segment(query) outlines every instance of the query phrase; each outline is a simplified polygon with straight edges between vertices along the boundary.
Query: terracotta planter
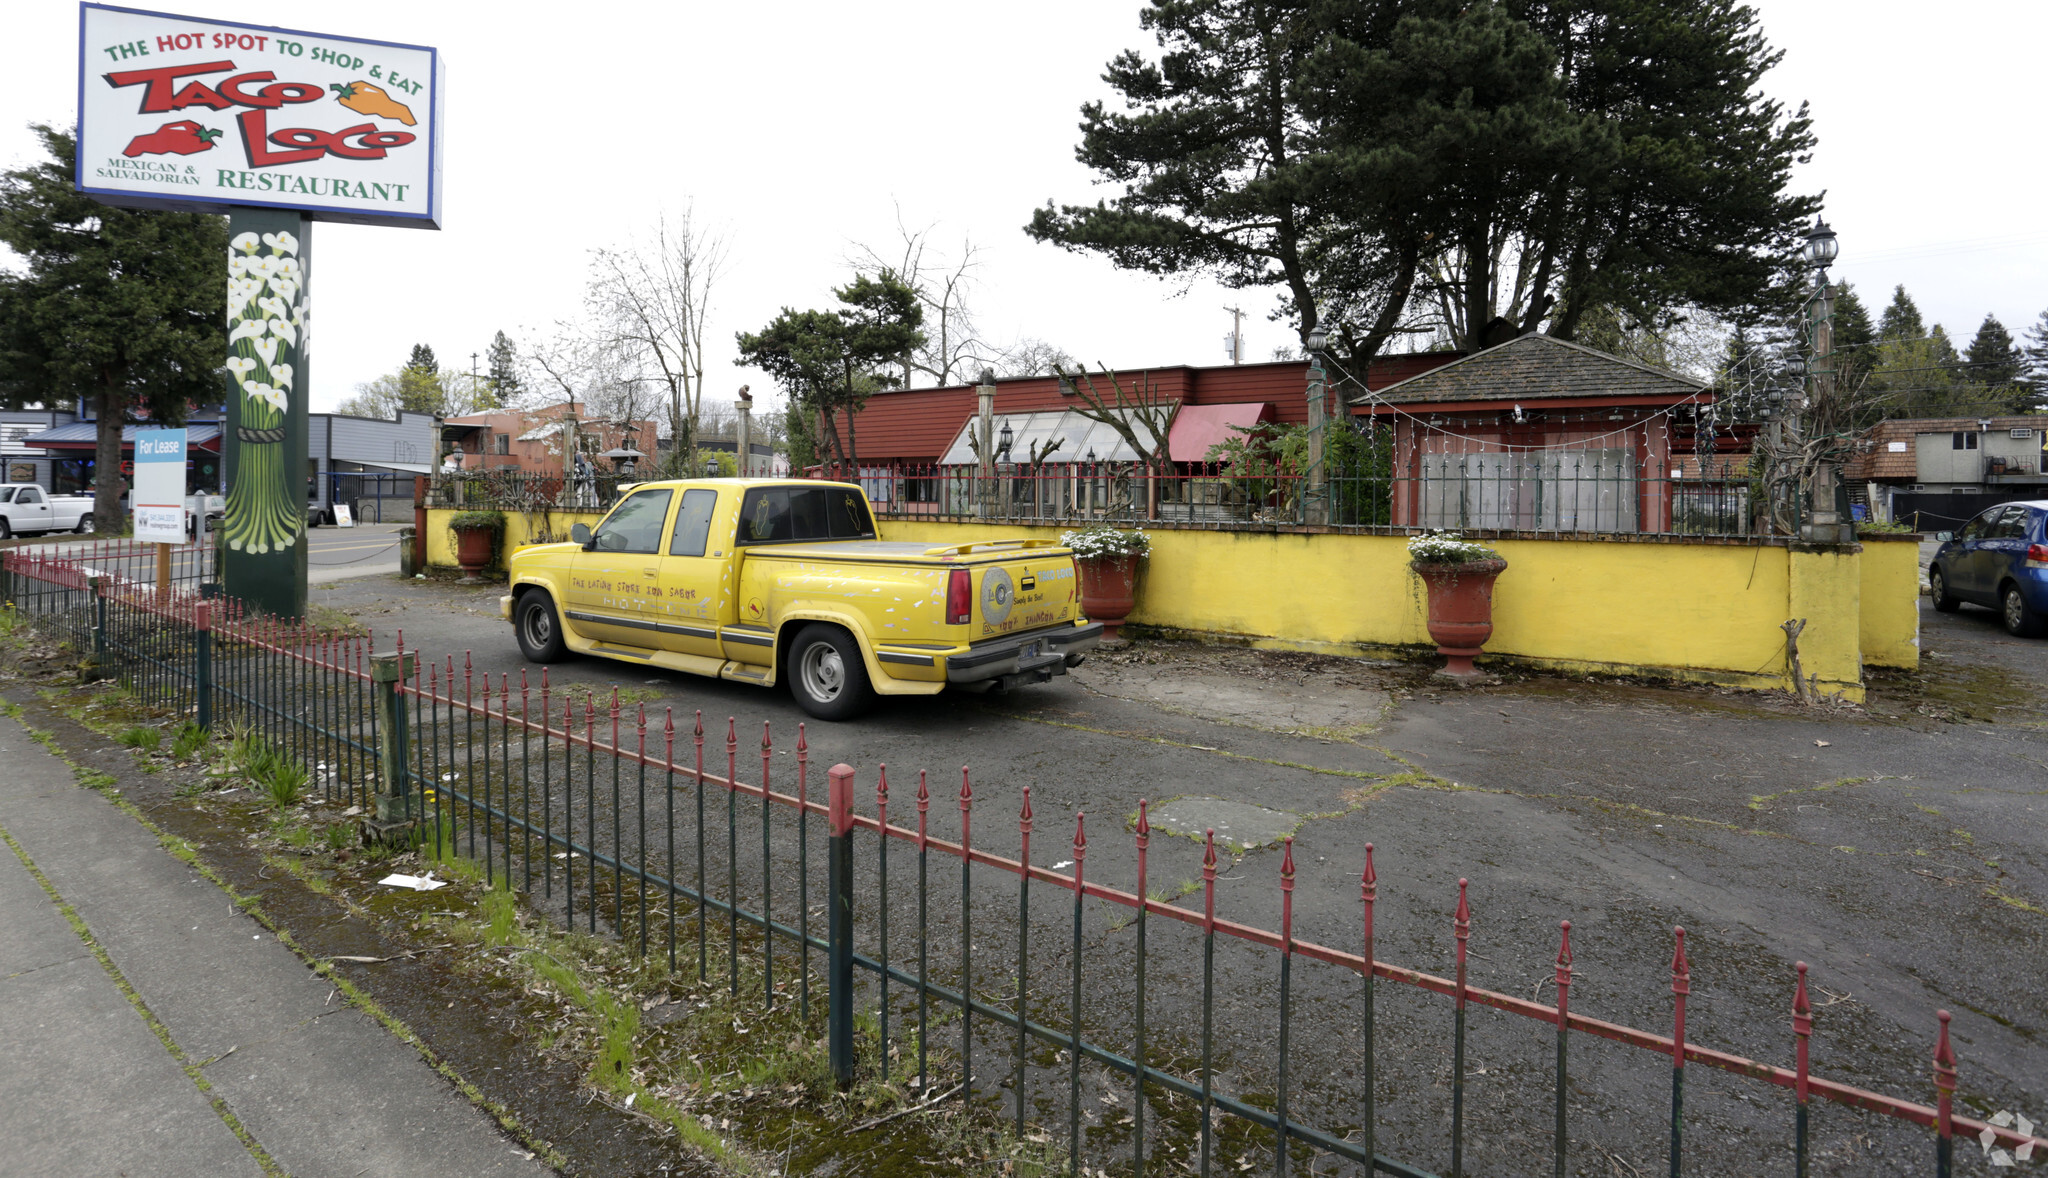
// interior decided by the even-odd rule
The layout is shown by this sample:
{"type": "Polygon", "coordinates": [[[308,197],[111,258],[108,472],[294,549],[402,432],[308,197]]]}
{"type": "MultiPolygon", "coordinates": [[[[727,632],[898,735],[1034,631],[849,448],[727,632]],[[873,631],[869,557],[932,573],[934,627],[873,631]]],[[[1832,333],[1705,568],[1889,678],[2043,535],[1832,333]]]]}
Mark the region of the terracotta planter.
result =
{"type": "Polygon", "coordinates": [[[1141,557],[1127,555],[1112,557],[1098,557],[1078,561],[1083,612],[1091,620],[1104,623],[1104,638],[1117,638],[1119,629],[1134,608],[1136,567],[1141,557]]]}
{"type": "Polygon", "coordinates": [[[1452,564],[1415,563],[1411,566],[1428,587],[1428,632],[1447,662],[1438,673],[1459,680],[1475,680],[1485,676],[1472,663],[1492,634],[1493,582],[1507,566],[1505,561],[1498,558],[1452,564]]]}
{"type": "Polygon", "coordinates": [[[464,573],[461,583],[470,584],[480,583],[480,572],[492,563],[495,555],[496,530],[492,528],[472,528],[457,530],[457,560],[464,573]]]}

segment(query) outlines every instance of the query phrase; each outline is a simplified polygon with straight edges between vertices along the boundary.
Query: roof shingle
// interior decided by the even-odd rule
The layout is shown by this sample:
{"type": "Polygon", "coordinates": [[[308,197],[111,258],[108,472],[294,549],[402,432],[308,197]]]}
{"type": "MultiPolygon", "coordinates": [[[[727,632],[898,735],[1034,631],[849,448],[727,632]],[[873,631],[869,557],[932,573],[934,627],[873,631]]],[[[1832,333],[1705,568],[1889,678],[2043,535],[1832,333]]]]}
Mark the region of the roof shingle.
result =
{"type": "Polygon", "coordinates": [[[1708,384],[1546,335],[1529,334],[1430,370],[1370,394],[1352,398],[1353,405],[1380,402],[1399,404],[1487,401],[1537,401],[1564,398],[1614,398],[1669,397],[1674,403],[1695,398],[1709,390],[1708,384]]]}

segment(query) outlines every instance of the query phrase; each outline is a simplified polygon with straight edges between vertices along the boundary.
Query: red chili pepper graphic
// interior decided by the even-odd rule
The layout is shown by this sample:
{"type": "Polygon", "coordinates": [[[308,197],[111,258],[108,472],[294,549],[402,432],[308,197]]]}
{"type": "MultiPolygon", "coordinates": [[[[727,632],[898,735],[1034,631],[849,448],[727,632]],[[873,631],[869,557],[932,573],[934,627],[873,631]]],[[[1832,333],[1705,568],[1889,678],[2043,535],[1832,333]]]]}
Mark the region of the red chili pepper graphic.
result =
{"type": "Polygon", "coordinates": [[[208,150],[214,146],[214,140],[222,135],[222,131],[206,128],[192,120],[180,120],[164,124],[155,131],[135,137],[123,152],[124,156],[132,158],[140,155],[173,153],[181,155],[189,155],[208,150]]]}

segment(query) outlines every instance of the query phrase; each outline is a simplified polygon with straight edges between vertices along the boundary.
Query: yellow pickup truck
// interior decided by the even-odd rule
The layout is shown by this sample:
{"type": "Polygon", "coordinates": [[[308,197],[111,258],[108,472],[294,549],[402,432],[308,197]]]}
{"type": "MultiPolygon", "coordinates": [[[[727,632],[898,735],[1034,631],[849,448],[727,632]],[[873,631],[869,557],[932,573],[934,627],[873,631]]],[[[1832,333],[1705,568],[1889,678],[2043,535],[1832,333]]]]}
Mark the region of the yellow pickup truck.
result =
{"type": "Polygon", "coordinates": [[[786,680],[799,706],[820,719],[847,719],[860,713],[876,695],[934,694],[948,687],[1003,690],[1064,674],[1098,644],[1103,627],[1082,617],[1072,552],[1047,540],[1015,539],[942,546],[880,540],[867,497],[858,485],[810,480],[692,479],[637,484],[596,527],[574,526],[571,542],[522,547],[509,559],[510,591],[500,606],[528,660],[551,663],[572,652],[769,686],[786,680]]]}

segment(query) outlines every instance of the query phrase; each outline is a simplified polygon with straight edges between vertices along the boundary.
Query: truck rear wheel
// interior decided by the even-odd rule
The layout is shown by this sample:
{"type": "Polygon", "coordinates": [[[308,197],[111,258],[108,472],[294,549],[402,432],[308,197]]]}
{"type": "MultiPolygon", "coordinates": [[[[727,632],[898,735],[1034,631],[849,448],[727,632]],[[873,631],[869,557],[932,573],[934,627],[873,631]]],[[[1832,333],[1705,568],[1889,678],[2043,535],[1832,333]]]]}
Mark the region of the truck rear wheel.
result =
{"type": "Polygon", "coordinates": [[[874,698],[860,650],[851,635],[837,626],[814,623],[803,628],[787,651],[787,677],[793,697],[801,708],[815,718],[827,720],[850,720],[868,709],[874,698]]]}
{"type": "Polygon", "coordinates": [[[530,661],[543,664],[561,661],[567,653],[559,621],[548,592],[536,589],[521,594],[514,605],[513,620],[519,646],[524,657],[530,661]]]}

